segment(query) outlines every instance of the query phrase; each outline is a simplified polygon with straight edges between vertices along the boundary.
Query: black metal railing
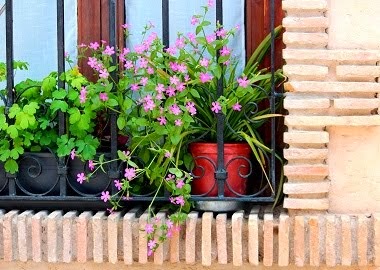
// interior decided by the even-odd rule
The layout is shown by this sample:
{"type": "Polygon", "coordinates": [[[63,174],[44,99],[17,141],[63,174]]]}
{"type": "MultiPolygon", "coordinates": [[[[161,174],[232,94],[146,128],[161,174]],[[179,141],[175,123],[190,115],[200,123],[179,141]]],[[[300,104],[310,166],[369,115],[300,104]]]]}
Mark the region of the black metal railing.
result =
{"type": "MultiPolygon", "coordinates": [[[[43,207],[47,205],[51,207],[83,208],[104,208],[104,205],[99,198],[102,191],[109,190],[112,195],[117,192],[111,183],[121,175],[117,161],[110,163],[107,174],[101,173],[84,185],[79,185],[76,181],[76,172],[83,171],[86,164],[67,163],[67,159],[53,157],[53,162],[45,160],[45,155],[40,156],[36,153],[30,153],[23,156],[19,161],[20,169],[26,168],[27,173],[10,174],[0,170],[0,207],[11,208],[20,208],[22,204],[26,207],[43,207]],[[48,170],[53,170],[52,174],[43,174],[48,170]]],[[[217,163],[212,165],[216,168],[214,189],[217,185],[217,195],[212,196],[207,192],[201,195],[193,196],[192,201],[218,201],[258,203],[273,202],[276,196],[276,179],[278,181],[276,155],[276,131],[278,124],[276,117],[270,120],[270,137],[271,152],[266,156],[270,165],[268,171],[270,183],[257,189],[253,189],[251,193],[241,194],[232,190],[233,197],[225,197],[226,183],[228,177],[224,157],[224,141],[223,134],[226,127],[225,116],[221,113],[217,113],[217,163]]],[[[13,43],[13,0],[6,0],[6,56],[7,84],[6,114],[14,102],[13,43]]],[[[271,113],[275,113],[278,99],[281,94],[276,92],[275,78],[275,52],[274,19],[275,9],[274,0],[270,0],[270,7],[271,49],[270,54],[272,82],[270,95],[268,96],[271,113]]],[[[57,41],[58,63],[57,70],[59,74],[65,71],[64,40],[64,0],[57,0],[57,41]]],[[[116,12],[116,0],[109,0],[109,20],[110,46],[116,46],[117,37],[116,12]]],[[[111,144],[109,155],[111,159],[117,158],[117,135],[116,114],[110,113],[109,117],[111,144]]],[[[169,0],[162,0],[162,19],[163,31],[162,38],[164,46],[169,46],[169,0]]],[[[66,113],[59,112],[59,135],[66,134],[66,113]]],[[[216,20],[223,25],[223,9],[222,0],[216,0],[216,20]]],[[[133,196],[130,202],[143,202],[152,200],[152,194],[133,196]]],[[[223,79],[219,79],[217,86],[217,97],[223,95],[223,79]]],[[[169,197],[165,194],[155,199],[158,201],[167,201],[169,197]]],[[[242,173],[244,179],[249,178],[253,168],[249,168],[249,173],[242,173]]],[[[59,81],[58,87],[64,89],[64,81],[59,81]]],[[[114,71],[111,75],[116,82],[117,75],[114,71]]],[[[249,167],[254,166],[249,160],[249,167]]],[[[115,64],[117,60],[113,54],[115,64]]],[[[231,189],[228,184],[226,189],[231,189]]]]}

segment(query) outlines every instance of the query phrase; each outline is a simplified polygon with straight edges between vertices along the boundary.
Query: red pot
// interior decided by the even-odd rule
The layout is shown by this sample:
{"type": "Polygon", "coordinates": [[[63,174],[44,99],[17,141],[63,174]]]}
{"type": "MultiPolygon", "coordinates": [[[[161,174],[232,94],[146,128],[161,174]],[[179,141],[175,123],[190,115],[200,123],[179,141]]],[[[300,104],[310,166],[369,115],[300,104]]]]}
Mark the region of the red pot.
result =
{"type": "MultiPolygon", "coordinates": [[[[208,196],[218,196],[216,179],[214,174],[217,166],[217,143],[193,143],[189,145],[189,151],[194,159],[195,166],[192,172],[195,177],[192,182],[192,194],[197,195],[204,194],[208,196]]],[[[250,161],[251,153],[251,149],[247,143],[224,143],[224,162],[227,173],[227,179],[225,184],[224,195],[226,197],[237,197],[231,190],[242,195],[246,194],[247,181],[247,177],[250,173],[251,167],[250,161]]]]}

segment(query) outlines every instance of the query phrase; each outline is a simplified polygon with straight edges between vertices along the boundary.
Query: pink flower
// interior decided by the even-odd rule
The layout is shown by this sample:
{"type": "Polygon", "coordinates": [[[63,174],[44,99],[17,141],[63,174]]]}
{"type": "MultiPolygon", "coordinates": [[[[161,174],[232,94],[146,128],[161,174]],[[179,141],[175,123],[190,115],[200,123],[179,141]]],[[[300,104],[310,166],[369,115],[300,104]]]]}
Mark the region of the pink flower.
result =
{"type": "Polygon", "coordinates": [[[231,51],[225,46],[223,46],[222,50],[220,50],[221,57],[222,56],[226,56],[230,55],[231,51]]]}
{"type": "Polygon", "coordinates": [[[126,23],[124,24],[122,24],[122,28],[124,29],[128,29],[131,25],[130,25],[126,23]]]}
{"type": "Polygon", "coordinates": [[[178,72],[183,73],[185,73],[187,70],[187,66],[184,64],[179,64],[177,67],[178,72]]]}
{"type": "Polygon", "coordinates": [[[216,40],[216,35],[215,34],[211,34],[207,36],[206,35],[206,39],[208,43],[211,43],[216,40]]]}
{"type": "Polygon", "coordinates": [[[176,198],[175,200],[176,204],[183,206],[184,206],[185,202],[183,196],[182,195],[177,197],[176,198]]]}
{"type": "Polygon", "coordinates": [[[176,43],[175,41],[175,46],[179,49],[181,49],[185,47],[185,42],[184,38],[177,38],[176,43]]]}
{"type": "Polygon", "coordinates": [[[138,45],[137,44],[134,48],[135,52],[138,54],[143,54],[144,50],[145,52],[146,47],[142,44],[138,45]]]}
{"type": "Polygon", "coordinates": [[[163,116],[161,116],[156,119],[158,120],[160,125],[165,125],[167,122],[166,118],[163,116]]]}
{"type": "Polygon", "coordinates": [[[148,67],[147,69],[147,73],[151,75],[152,74],[154,74],[154,69],[152,67],[148,67]]]}
{"type": "Polygon", "coordinates": [[[102,201],[107,202],[109,199],[110,201],[110,196],[109,191],[105,191],[104,193],[104,190],[101,194],[101,200],[104,200],[102,201]]]}
{"type": "Polygon", "coordinates": [[[185,184],[183,180],[184,179],[179,179],[178,181],[177,179],[176,186],[177,188],[181,189],[185,184]]]}
{"type": "Polygon", "coordinates": [[[140,83],[142,86],[146,86],[147,82],[148,82],[148,78],[146,77],[142,77],[140,81],[140,83]]]}
{"type": "Polygon", "coordinates": [[[115,52],[113,45],[112,47],[111,47],[107,45],[105,51],[104,49],[103,54],[109,55],[110,56],[114,54],[115,52]]]}
{"type": "Polygon", "coordinates": [[[174,225],[172,221],[171,220],[167,220],[166,223],[167,228],[169,229],[173,228],[174,225]]]}
{"type": "Polygon", "coordinates": [[[129,60],[125,62],[124,67],[127,69],[132,69],[134,66],[132,62],[132,61],[129,60]]]}
{"type": "Polygon", "coordinates": [[[205,83],[211,81],[213,78],[213,76],[208,73],[200,73],[200,77],[199,78],[202,83],[205,83]]]}
{"type": "Polygon", "coordinates": [[[212,106],[211,110],[215,113],[217,113],[221,111],[221,108],[220,103],[216,101],[217,102],[212,102],[212,106]]]}
{"type": "Polygon", "coordinates": [[[196,110],[194,102],[187,102],[186,107],[188,111],[192,116],[196,114],[197,111],[196,110]]]}
{"type": "Polygon", "coordinates": [[[102,100],[104,102],[108,100],[109,99],[107,93],[100,93],[99,96],[100,100],[102,100]]]}
{"type": "Polygon", "coordinates": [[[149,240],[148,244],[146,245],[148,245],[148,249],[153,250],[155,249],[153,248],[155,248],[157,244],[156,240],[152,239],[153,240],[149,240]]]}
{"type": "Polygon", "coordinates": [[[177,84],[176,88],[179,92],[183,92],[181,91],[185,90],[185,88],[186,88],[184,83],[182,82],[178,84],[177,84]]]}
{"type": "Polygon", "coordinates": [[[78,174],[77,175],[77,182],[81,184],[86,180],[86,177],[84,173],[80,173],[78,174]]]}
{"type": "Polygon", "coordinates": [[[164,155],[166,158],[170,158],[172,156],[170,152],[168,151],[166,151],[164,155]]]}
{"type": "Polygon", "coordinates": [[[96,58],[94,57],[89,57],[88,60],[87,64],[92,68],[94,69],[97,65],[98,63],[96,58]]]}
{"type": "Polygon", "coordinates": [[[182,126],[182,124],[183,124],[181,119],[176,119],[175,121],[175,125],[178,126],[182,126]]]}
{"type": "Polygon", "coordinates": [[[139,67],[142,68],[147,68],[148,62],[149,61],[145,58],[140,58],[139,63],[139,67]]]}
{"type": "Polygon", "coordinates": [[[238,78],[237,81],[240,87],[247,88],[250,83],[250,82],[245,75],[243,78],[238,78]]]}
{"type": "Polygon", "coordinates": [[[86,87],[82,87],[80,93],[80,103],[82,104],[86,102],[86,99],[87,91],[86,87]]]}
{"type": "Polygon", "coordinates": [[[200,61],[200,65],[204,67],[208,67],[209,63],[209,59],[205,58],[202,58],[200,61]]]}
{"type": "Polygon", "coordinates": [[[191,43],[196,44],[197,43],[196,39],[196,35],[193,33],[188,33],[187,36],[189,39],[191,43]]]}
{"type": "Polygon", "coordinates": [[[127,168],[126,167],[125,172],[124,176],[129,180],[132,180],[136,175],[135,169],[133,168],[127,168]]]}
{"type": "Polygon", "coordinates": [[[169,174],[168,175],[165,179],[165,180],[170,181],[174,180],[175,179],[175,175],[169,174]]]}
{"type": "Polygon", "coordinates": [[[166,93],[169,97],[174,96],[175,96],[175,93],[176,89],[174,87],[170,86],[168,86],[167,90],[166,88],[166,93]]]}
{"type": "Polygon", "coordinates": [[[148,223],[145,225],[145,232],[148,234],[150,234],[154,232],[154,228],[152,224],[148,223]]]}
{"type": "Polygon", "coordinates": [[[158,83],[155,89],[158,93],[163,93],[161,92],[165,91],[165,89],[164,85],[159,83],[159,85],[158,83]]]}
{"type": "Polygon", "coordinates": [[[92,42],[94,43],[91,42],[89,46],[91,49],[96,50],[98,49],[100,45],[99,44],[98,42],[92,42]]]}
{"type": "Polygon", "coordinates": [[[131,89],[132,91],[136,91],[140,89],[139,88],[138,84],[131,84],[131,89]]]}
{"type": "Polygon", "coordinates": [[[146,95],[148,96],[144,97],[144,103],[143,105],[144,109],[146,112],[149,111],[153,110],[155,107],[156,106],[151,96],[150,95],[146,95]]]}
{"type": "Polygon", "coordinates": [[[93,171],[95,167],[95,165],[93,161],[94,160],[89,160],[89,161],[88,165],[90,170],[93,171]]]}
{"type": "Polygon", "coordinates": [[[241,111],[242,106],[237,102],[238,103],[235,103],[232,107],[233,110],[236,111],[241,111]]]}
{"type": "Polygon", "coordinates": [[[179,106],[176,104],[174,104],[170,106],[169,109],[172,114],[177,115],[181,114],[181,110],[179,106]]]}
{"type": "Polygon", "coordinates": [[[107,79],[109,75],[108,71],[106,69],[103,69],[99,70],[99,77],[102,78],[107,79]]]}
{"type": "Polygon", "coordinates": [[[170,79],[170,83],[176,85],[180,82],[180,81],[177,76],[173,76],[168,79],[170,79]]]}
{"type": "Polygon", "coordinates": [[[187,73],[184,77],[185,82],[188,82],[190,79],[189,75],[187,73]]]}
{"type": "Polygon", "coordinates": [[[65,58],[68,58],[69,57],[69,53],[67,52],[65,52],[64,55],[65,58]]]}
{"type": "Polygon", "coordinates": [[[170,47],[166,49],[166,51],[169,55],[174,56],[175,55],[177,51],[176,52],[176,47],[170,47]]]}
{"type": "Polygon", "coordinates": [[[222,28],[218,30],[217,29],[216,34],[217,36],[223,38],[225,38],[227,34],[227,31],[224,29],[222,28]]]}
{"type": "Polygon", "coordinates": [[[208,7],[212,7],[214,5],[214,1],[212,0],[208,0],[208,7]]]}
{"type": "Polygon", "coordinates": [[[83,43],[82,43],[77,47],[82,48],[87,47],[87,45],[83,43]]]}
{"type": "Polygon", "coordinates": [[[70,156],[73,161],[76,156],[76,152],[75,149],[72,149],[70,153],[70,156]]]}
{"type": "Polygon", "coordinates": [[[195,24],[199,23],[199,19],[197,17],[193,16],[192,16],[191,20],[191,24],[193,25],[197,25],[195,24]]]}
{"type": "Polygon", "coordinates": [[[114,180],[115,187],[120,191],[122,188],[122,183],[118,180],[114,180]]]}

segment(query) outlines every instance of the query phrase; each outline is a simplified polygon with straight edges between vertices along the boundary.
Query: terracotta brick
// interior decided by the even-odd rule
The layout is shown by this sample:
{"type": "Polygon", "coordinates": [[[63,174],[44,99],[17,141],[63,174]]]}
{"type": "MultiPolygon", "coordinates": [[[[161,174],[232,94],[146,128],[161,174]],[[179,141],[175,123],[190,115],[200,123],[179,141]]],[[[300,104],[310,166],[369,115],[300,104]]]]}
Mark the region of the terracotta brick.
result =
{"type": "Polygon", "coordinates": [[[319,31],[323,31],[323,33],[327,27],[328,29],[329,23],[328,18],[320,16],[318,17],[294,17],[290,16],[284,18],[282,23],[283,27],[285,27],[287,31],[292,30],[290,31],[306,32],[319,31]]]}
{"type": "Polygon", "coordinates": [[[103,227],[105,223],[106,216],[104,211],[100,212],[97,212],[92,218],[92,222],[91,220],[92,225],[93,239],[93,254],[94,262],[98,263],[102,263],[104,260],[104,238],[103,227]]]}
{"type": "Polygon", "coordinates": [[[107,224],[108,244],[108,258],[109,262],[114,264],[118,262],[118,243],[120,236],[118,233],[118,228],[119,222],[121,218],[121,214],[120,212],[116,212],[109,215],[107,220],[107,224]]]}
{"type": "Polygon", "coordinates": [[[362,215],[358,216],[358,226],[356,240],[357,238],[358,256],[358,265],[361,266],[367,266],[368,264],[368,259],[367,255],[368,249],[368,231],[369,219],[365,216],[362,215]]]}
{"type": "Polygon", "coordinates": [[[360,82],[326,82],[304,81],[292,81],[284,84],[285,90],[290,92],[325,93],[375,93],[380,92],[380,83],[360,82]]]}
{"type": "Polygon", "coordinates": [[[77,212],[75,211],[70,211],[63,216],[63,248],[62,261],[66,263],[68,263],[72,262],[73,258],[74,246],[74,240],[73,240],[75,237],[73,225],[76,217],[77,217],[77,212]],[[71,237],[66,237],[69,236],[71,237]]]}
{"type": "MultiPolygon", "coordinates": [[[[288,62],[292,62],[296,61],[311,64],[329,64],[333,62],[338,62],[341,64],[353,64],[351,63],[360,64],[370,64],[375,65],[380,59],[380,50],[358,50],[336,49],[331,49],[327,50],[323,49],[295,49],[287,48],[283,50],[283,58],[288,62]]],[[[304,20],[309,18],[305,17],[304,20]]]]}
{"type": "Polygon", "coordinates": [[[205,212],[202,216],[202,259],[201,261],[203,266],[210,266],[212,262],[212,255],[211,257],[212,249],[212,243],[211,245],[212,240],[211,233],[213,217],[213,213],[211,212],[205,212]]]}
{"type": "Polygon", "coordinates": [[[295,0],[286,0],[282,1],[282,6],[283,10],[289,11],[290,10],[314,10],[323,11],[327,9],[327,1],[325,0],[301,0],[303,1],[295,0]]]}
{"type": "Polygon", "coordinates": [[[289,32],[285,32],[283,35],[283,42],[290,48],[302,48],[317,49],[324,48],[327,46],[328,42],[328,34],[324,33],[303,33],[289,32]]]}
{"type": "Polygon", "coordinates": [[[264,245],[263,264],[265,266],[272,266],[273,262],[273,248],[274,250],[273,241],[273,214],[272,214],[266,213],[268,214],[264,214],[264,222],[263,226],[264,236],[263,247],[264,245]]]}
{"type": "Polygon", "coordinates": [[[132,224],[135,222],[136,218],[136,209],[132,209],[134,210],[130,211],[124,215],[123,222],[123,249],[124,263],[130,266],[133,262],[133,251],[135,247],[134,248],[133,241],[133,233],[132,224]]]}
{"type": "Polygon", "coordinates": [[[4,261],[12,261],[16,259],[17,255],[17,247],[16,249],[17,241],[17,229],[16,225],[17,221],[16,221],[18,213],[18,210],[13,210],[5,214],[3,221],[3,237],[4,257],[4,261]]]}
{"type": "Polygon", "coordinates": [[[326,252],[325,250],[326,258],[326,265],[332,267],[336,266],[337,262],[337,256],[336,252],[337,248],[336,246],[337,244],[337,230],[336,228],[337,224],[336,217],[333,215],[329,215],[327,216],[326,217],[326,252]]]}
{"type": "Polygon", "coordinates": [[[342,215],[341,217],[342,231],[342,238],[341,249],[342,253],[341,256],[341,261],[343,266],[351,266],[352,264],[352,244],[351,239],[352,241],[351,224],[351,220],[350,216],[346,215],[342,215]]]}
{"type": "Polygon", "coordinates": [[[289,216],[285,213],[281,213],[279,218],[278,237],[278,265],[283,267],[289,265],[290,247],[290,240],[289,236],[290,222],[289,216]]]}
{"type": "Polygon", "coordinates": [[[366,109],[368,110],[375,109],[379,108],[380,104],[380,99],[375,98],[371,99],[361,98],[342,98],[338,99],[334,99],[334,107],[335,109],[356,110],[361,110],[366,109]]]}
{"type": "Polygon", "coordinates": [[[286,194],[304,194],[323,193],[327,193],[329,192],[330,182],[328,181],[322,181],[324,182],[319,182],[291,183],[284,183],[283,188],[283,192],[286,194]]]}
{"type": "Polygon", "coordinates": [[[88,237],[89,231],[88,224],[92,216],[92,212],[87,211],[80,214],[77,220],[77,226],[76,231],[78,232],[77,235],[77,261],[80,262],[87,262],[88,258],[89,248],[89,241],[88,237]]]}
{"type": "Polygon", "coordinates": [[[33,213],[33,211],[29,210],[25,211],[19,215],[18,216],[17,228],[18,246],[18,254],[19,259],[21,262],[25,262],[28,260],[29,254],[28,250],[30,241],[30,236],[31,238],[29,227],[29,222],[33,213]]]}
{"type": "Polygon", "coordinates": [[[329,133],[324,131],[294,131],[290,132],[284,132],[284,137],[283,139],[285,143],[292,144],[324,144],[329,142],[329,133]]]}
{"type": "Polygon", "coordinates": [[[284,74],[289,77],[290,80],[309,80],[313,81],[324,80],[325,78],[328,74],[328,67],[326,66],[314,65],[284,65],[283,68],[284,74]]]}
{"type": "Polygon", "coordinates": [[[330,106],[330,99],[326,98],[315,98],[315,97],[304,99],[306,98],[289,98],[288,96],[284,99],[283,103],[285,109],[290,110],[294,109],[301,110],[313,110],[328,109],[330,106]]]}
{"type": "Polygon", "coordinates": [[[300,148],[290,148],[288,149],[284,149],[284,158],[288,160],[303,160],[316,159],[320,159],[322,160],[327,159],[328,153],[328,148],[324,149],[300,148]]]}
{"type": "Polygon", "coordinates": [[[190,212],[188,215],[186,222],[186,229],[185,250],[185,260],[187,264],[194,264],[196,261],[195,243],[196,241],[196,226],[198,218],[198,213],[196,212],[190,212]]]}
{"type": "Polygon", "coordinates": [[[61,237],[59,234],[59,227],[61,223],[62,215],[62,211],[54,211],[48,216],[47,221],[47,244],[48,258],[48,262],[58,262],[59,244],[57,243],[61,243],[61,237]]]}
{"type": "MultiPolygon", "coordinates": [[[[0,210],[0,224],[3,224],[4,220],[4,216],[5,210],[1,209],[0,210]]],[[[5,243],[3,242],[4,238],[3,235],[3,231],[4,230],[0,229],[0,243],[5,243]]],[[[0,248],[0,258],[4,258],[4,249],[2,248],[0,248]]]]}
{"type": "MultiPolygon", "coordinates": [[[[161,243],[154,253],[154,264],[161,265],[163,264],[165,259],[165,255],[166,243],[161,243]]],[[[161,211],[157,213],[156,217],[160,220],[161,224],[165,224],[166,218],[166,212],[162,211],[161,211]]]]}
{"type": "Polygon", "coordinates": [[[147,239],[147,235],[145,231],[145,227],[147,223],[147,221],[149,214],[146,212],[140,216],[139,221],[139,244],[138,242],[139,254],[138,258],[139,263],[144,264],[146,264],[148,261],[147,239]]]}
{"type": "Polygon", "coordinates": [[[243,225],[244,211],[240,211],[235,213],[232,215],[232,251],[233,265],[236,266],[241,266],[243,263],[243,243],[242,239],[243,225]]]}
{"type": "Polygon", "coordinates": [[[328,199],[303,199],[289,198],[285,198],[284,203],[284,208],[291,209],[296,209],[323,210],[327,210],[329,206],[329,202],[328,199]]]}
{"type": "Polygon", "coordinates": [[[42,225],[43,221],[47,216],[47,212],[45,211],[41,211],[32,216],[32,258],[34,262],[41,262],[42,260],[42,245],[43,240],[42,233],[42,225]]]}
{"type": "Polygon", "coordinates": [[[304,266],[305,262],[305,227],[304,216],[296,216],[294,219],[294,255],[295,265],[299,267],[300,267],[304,266]]]}
{"type": "Polygon", "coordinates": [[[374,265],[378,267],[380,267],[380,214],[375,214],[374,217],[374,265]]]}
{"type": "Polygon", "coordinates": [[[380,76],[380,66],[370,66],[348,65],[341,65],[336,67],[336,75],[339,80],[355,80],[373,82],[375,81],[375,78],[380,76]]]}
{"type": "Polygon", "coordinates": [[[258,216],[256,213],[254,214],[251,213],[249,216],[248,223],[248,259],[250,264],[257,266],[259,263],[259,248],[258,233],[259,228],[258,227],[259,225],[258,216]]]}
{"type": "Polygon", "coordinates": [[[319,251],[320,229],[319,218],[315,216],[311,216],[308,221],[309,231],[309,235],[310,255],[310,265],[313,266],[318,267],[320,264],[320,249],[319,251]]]}
{"type": "MultiPolygon", "coordinates": [[[[221,264],[227,264],[228,260],[227,259],[227,230],[226,226],[227,218],[227,214],[218,214],[216,217],[216,227],[217,245],[218,263],[221,264]]],[[[231,244],[234,244],[234,237],[231,238],[233,238],[233,243],[231,244]]],[[[232,228],[232,233],[234,230],[234,228],[232,228]]]]}
{"type": "Polygon", "coordinates": [[[180,258],[179,259],[180,239],[180,231],[176,230],[174,230],[169,242],[170,247],[169,254],[169,258],[171,263],[175,263],[179,262],[180,258]]]}
{"type": "Polygon", "coordinates": [[[289,126],[308,127],[312,126],[313,127],[336,126],[380,126],[380,115],[373,115],[371,116],[285,116],[285,125],[289,126]]]}
{"type": "Polygon", "coordinates": [[[329,172],[328,167],[327,165],[310,165],[305,164],[301,165],[285,165],[284,168],[284,174],[289,177],[294,176],[304,176],[302,175],[309,176],[328,176],[329,172]]]}

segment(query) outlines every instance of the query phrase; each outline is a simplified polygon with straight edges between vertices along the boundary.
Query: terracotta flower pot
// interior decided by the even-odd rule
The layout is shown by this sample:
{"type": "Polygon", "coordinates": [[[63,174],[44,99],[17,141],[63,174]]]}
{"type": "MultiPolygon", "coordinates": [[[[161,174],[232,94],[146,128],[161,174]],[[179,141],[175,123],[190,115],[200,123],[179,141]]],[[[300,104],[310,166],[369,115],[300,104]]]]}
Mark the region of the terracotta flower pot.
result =
{"type": "MultiPolygon", "coordinates": [[[[227,173],[227,178],[225,183],[224,194],[225,197],[234,197],[246,194],[247,188],[247,177],[250,175],[252,166],[250,162],[251,150],[248,144],[244,143],[224,143],[224,162],[227,173]]],[[[195,166],[192,172],[194,176],[192,183],[192,194],[197,195],[214,196],[218,196],[217,186],[217,182],[214,175],[217,165],[217,143],[193,143],[189,145],[189,151],[194,159],[195,166]]]]}

